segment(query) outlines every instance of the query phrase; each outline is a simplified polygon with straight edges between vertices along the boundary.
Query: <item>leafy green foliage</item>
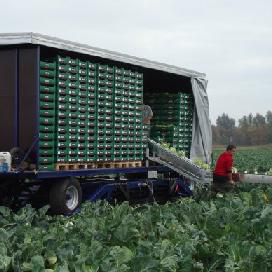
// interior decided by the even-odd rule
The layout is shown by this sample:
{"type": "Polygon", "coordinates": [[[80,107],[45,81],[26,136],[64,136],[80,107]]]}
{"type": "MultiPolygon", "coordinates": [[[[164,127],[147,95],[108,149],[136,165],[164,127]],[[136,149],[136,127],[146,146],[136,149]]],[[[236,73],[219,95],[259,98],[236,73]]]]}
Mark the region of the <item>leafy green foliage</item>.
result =
{"type": "Polygon", "coordinates": [[[174,153],[178,156],[184,158],[185,156],[185,151],[178,150],[177,151],[175,147],[171,147],[171,145],[170,144],[165,142],[161,142],[160,145],[166,149],[174,153]]]}
{"type": "Polygon", "coordinates": [[[271,167],[267,173],[267,175],[272,176],[272,169],[271,167]]]}
{"type": "Polygon", "coordinates": [[[206,271],[272,271],[272,189],[267,186],[254,187],[246,184],[238,186],[232,194],[218,195],[212,198],[207,196],[207,191],[203,192],[203,199],[200,193],[198,199],[184,198],[174,203],[134,206],[130,206],[125,202],[117,206],[112,206],[105,202],[85,203],[80,213],[70,217],[58,216],[53,217],[46,215],[47,207],[37,211],[28,206],[23,208],[16,214],[11,212],[8,208],[0,207],[0,271],[75,271],[104,272],[140,271],[145,272],[152,271],[206,271]]]}
{"type": "MultiPolygon", "coordinates": [[[[175,154],[180,157],[183,158],[185,157],[185,153],[184,151],[176,150],[176,148],[175,147],[171,147],[171,145],[170,144],[165,142],[161,142],[160,145],[164,148],[175,154]]],[[[201,159],[197,159],[193,160],[194,161],[192,162],[201,168],[206,169],[204,170],[209,170],[210,168],[209,164],[204,163],[201,159]]]]}
{"type": "Polygon", "coordinates": [[[192,162],[201,168],[206,170],[210,170],[210,165],[205,163],[200,159],[194,159],[196,160],[192,160],[194,161],[192,162]]]}

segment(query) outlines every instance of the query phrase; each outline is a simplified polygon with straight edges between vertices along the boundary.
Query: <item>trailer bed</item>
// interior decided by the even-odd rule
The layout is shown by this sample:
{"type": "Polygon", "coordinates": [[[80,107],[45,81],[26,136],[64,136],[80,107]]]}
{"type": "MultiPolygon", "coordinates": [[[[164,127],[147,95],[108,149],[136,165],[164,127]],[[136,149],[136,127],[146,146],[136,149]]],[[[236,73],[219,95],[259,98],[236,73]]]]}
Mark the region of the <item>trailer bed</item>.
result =
{"type": "Polygon", "coordinates": [[[126,174],[137,173],[146,174],[150,171],[165,172],[169,172],[170,168],[163,166],[153,166],[149,167],[129,168],[109,168],[85,169],[75,170],[53,171],[26,171],[22,172],[18,171],[16,172],[12,172],[0,173],[0,179],[13,178],[43,179],[52,178],[62,178],[66,177],[85,176],[83,177],[102,175],[122,174],[126,174]]]}

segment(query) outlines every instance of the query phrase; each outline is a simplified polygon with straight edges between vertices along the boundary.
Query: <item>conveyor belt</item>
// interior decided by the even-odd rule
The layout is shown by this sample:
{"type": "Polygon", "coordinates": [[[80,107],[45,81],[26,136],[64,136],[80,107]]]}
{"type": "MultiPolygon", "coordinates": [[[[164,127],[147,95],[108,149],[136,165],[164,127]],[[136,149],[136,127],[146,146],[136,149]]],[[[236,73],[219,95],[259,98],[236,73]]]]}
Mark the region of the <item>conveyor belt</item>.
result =
{"type": "Polygon", "coordinates": [[[163,147],[161,145],[150,139],[147,139],[150,150],[152,154],[150,157],[150,152],[148,152],[147,156],[149,160],[163,165],[171,169],[177,173],[192,181],[196,182],[207,183],[212,183],[212,173],[201,168],[196,165],[190,160],[186,158],[182,158],[178,156],[174,153],[163,147]]]}
{"type": "Polygon", "coordinates": [[[246,183],[259,184],[272,184],[272,176],[264,175],[247,174],[242,174],[241,177],[241,181],[246,183]]]}

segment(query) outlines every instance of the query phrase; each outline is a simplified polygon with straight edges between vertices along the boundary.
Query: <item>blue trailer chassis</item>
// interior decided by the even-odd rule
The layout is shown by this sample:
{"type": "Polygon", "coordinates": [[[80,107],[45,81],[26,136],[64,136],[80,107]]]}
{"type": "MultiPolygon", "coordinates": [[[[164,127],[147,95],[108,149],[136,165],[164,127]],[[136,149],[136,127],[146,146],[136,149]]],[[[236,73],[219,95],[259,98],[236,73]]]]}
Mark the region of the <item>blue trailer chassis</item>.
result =
{"type": "MultiPolygon", "coordinates": [[[[168,168],[163,166],[154,166],[150,167],[128,168],[110,168],[88,169],[57,171],[34,171],[14,172],[0,173],[0,186],[3,181],[13,181],[13,186],[23,186],[20,188],[27,188],[24,186],[32,186],[32,188],[40,188],[44,187],[47,192],[52,184],[56,184],[60,181],[76,178],[80,183],[82,190],[82,201],[89,201],[106,200],[110,202],[115,202],[119,200],[125,200],[133,203],[138,201],[141,203],[155,201],[166,200],[170,197],[182,197],[191,196],[192,194],[188,184],[183,178],[178,176],[168,168]],[[156,179],[148,179],[148,171],[154,171],[164,174],[156,179]],[[131,178],[120,178],[120,176],[128,174],[132,176],[136,173],[137,177],[131,178]],[[163,178],[168,175],[169,178],[163,178]]],[[[37,201],[41,201],[39,197],[37,201]]],[[[18,193],[18,198],[21,198],[18,193]]]]}
{"type": "Polygon", "coordinates": [[[20,178],[37,179],[60,178],[70,177],[83,176],[109,175],[114,174],[122,174],[141,173],[143,174],[149,171],[166,172],[171,172],[171,169],[164,167],[159,167],[155,166],[154,167],[150,167],[128,168],[106,168],[84,169],[74,170],[52,171],[22,171],[6,172],[0,173],[0,179],[11,178],[20,178]]]}

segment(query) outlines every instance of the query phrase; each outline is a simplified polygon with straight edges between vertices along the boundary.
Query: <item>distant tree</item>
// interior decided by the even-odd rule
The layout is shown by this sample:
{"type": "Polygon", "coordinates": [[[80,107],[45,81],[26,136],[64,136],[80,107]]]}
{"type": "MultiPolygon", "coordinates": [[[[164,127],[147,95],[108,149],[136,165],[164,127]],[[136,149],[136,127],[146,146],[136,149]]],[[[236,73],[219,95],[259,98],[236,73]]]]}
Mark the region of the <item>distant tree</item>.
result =
{"type": "Polygon", "coordinates": [[[260,114],[258,112],[254,117],[252,113],[251,112],[248,116],[244,116],[240,119],[238,120],[239,126],[238,125],[239,131],[237,133],[239,140],[242,145],[246,145],[263,144],[267,143],[268,139],[267,134],[266,136],[267,131],[266,126],[266,118],[260,114]]]}
{"type": "Polygon", "coordinates": [[[249,126],[251,127],[253,124],[253,115],[251,112],[247,117],[247,121],[249,126]]]}
{"type": "Polygon", "coordinates": [[[250,125],[248,119],[248,117],[247,116],[243,116],[242,118],[238,120],[239,127],[242,128],[248,128],[250,125]]]}
{"type": "Polygon", "coordinates": [[[215,144],[227,144],[231,142],[235,143],[239,145],[259,145],[263,144],[272,143],[272,111],[268,111],[265,116],[258,113],[254,116],[251,112],[248,116],[244,115],[242,118],[238,119],[238,127],[235,126],[235,120],[231,118],[225,113],[218,117],[216,121],[216,125],[212,127],[213,136],[213,140],[215,144]]]}
{"type": "Polygon", "coordinates": [[[264,125],[256,127],[252,127],[249,132],[250,138],[250,144],[253,145],[257,145],[268,144],[268,127],[265,123],[264,125]]]}
{"type": "Polygon", "coordinates": [[[268,128],[268,142],[271,143],[272,143],[272,111],[267,111],[266,116],[266,121],[268,128]]]}
{"type": "Polygon", "coordinates": [[[251,130],[252,128],[248,126],[247,122],[246,124],[239,126],[236,131],[235,136],[236,134],[237,144],[242,145],[251,145],[251,130]]]}
{"type": "Polygon", "coordinates": [[[237,127],[239,128],[235,128],[234,135],[234,142],[238,145],[243,145],[246,140],[245,137],[246,136],[243,132],[241,128],[237,127]]]}
{"type": "Polygon", "coordinates": [[[217,126],[213,125],[212,126],[212,136],[213,144],[222,144],[221,136],[221,132],[219,128],[217,126]]]}
{"type": "Polygon", "coordinates": [[[225,113],[223,113],[222,116],[218,116],[217,121],[216,119],[216,124],[217,126],[226,130],[233,130],[235,126],[235,119],[231,118],[225,113]]]}
{"type": "Polygon", "coordinates": [[[257,113],[255,117],[253,117],[252,122],[255,127],[260,127],[266,124],[266,120],[264,116],[258,113],[257,113]]]}
{"type": "Polygon", "coordinates": [[[225,145],[228,144],[233,141],[233,134],[235,126],[235,119],[231,118],[225,113],[223,113],[222,116],[218,116],[216,123],[218,130],[219,130],[218,133],[220,136],[220,143],[225,145]]]}
{"type": "Polygon", "coordinates": [[[272,126],[272,111],[267,111],[266,116],[266,123],[271,126],[272,126]]]}

